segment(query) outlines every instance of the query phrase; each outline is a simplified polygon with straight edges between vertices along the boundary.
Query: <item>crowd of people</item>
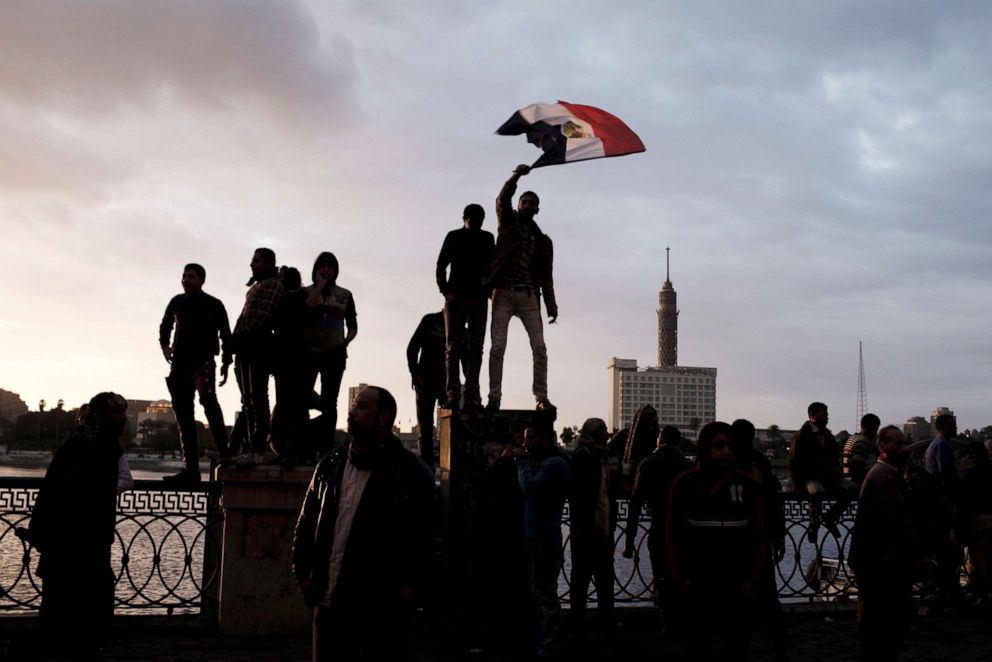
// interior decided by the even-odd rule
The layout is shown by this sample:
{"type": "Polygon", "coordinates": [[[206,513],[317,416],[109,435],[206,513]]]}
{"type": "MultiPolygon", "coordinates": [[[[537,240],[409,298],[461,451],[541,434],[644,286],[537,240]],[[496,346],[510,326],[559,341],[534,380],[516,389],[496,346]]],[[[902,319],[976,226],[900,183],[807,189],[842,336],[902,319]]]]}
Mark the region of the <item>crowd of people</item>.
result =
{"type": "MultiPolygon", "coordinates": [[[[485,211],[479,204],[465,207],[462,227],[447,234],[438,256],[436,277],[445,308],[422,318],[406,349],[421,431],[419,456],[404,449],[393,432],[398,403],[384,387],[368,386],[350,404],[345,438],[337,436],[337,402],[350,344],[359,333],[354,295],[338,284],[339,262],[330,251],[317,255],[305,287],[298,269],[277,265],[274,251],[260,247],[253,254],[245,302],[232,330],[223,303],[203,291],[207,271],[196,262],[184,266],[181,293],[169,301],[158,332],[183,455],[183,469],[166,480],[180,488],[201,481],[193,398],[199,395],[221,462],[302,464],[318,459],[293,536],[293,572],[307,603],[314,607],[313,659],[402,659],[410,610],[432,579],[427,575],[435,537],[433,411],[439,405],[467,417],[497,415],[502,401],[502,370],[509,320],[519,316],[531,340],[535,412],[501,457],[516,466],[527,577],[533,604],[532,654],[539,659],[560,658],[563,633],[584,636],[589,584],[594,585],[602,635],[615,637],[614,552],[620,497],[630,498],[621,556],[635,557],[642,512],[649,518],[647,540],[655,596],[668,633],[682,638],[689,660],[708,660],[717,640],[727,660],[746,660],[753,630],[760,625],[769,633],[779,660],[789,659],[786,627],[776,585],[776,565],[787,552],[781,485],[764,453],[755,448],[755,426],[747,420],[706,422],[692,444],[648,406],[639,409],[630,427],[610,435],[604,420],[590,417],[564,449],[556,442],[548,385],[541,298],[551,324],[558,318],[552,274],[553,244],[534,222],[540,198],[528,190],[511,206],[518,181],[530,168],[518,165],[497,198],[498,237],[482,230],[485,211]],[[233,365],[242,405],[230,439],[215,393],[233,365]],[[558,586],[562,565],[562,522],[569,503],[571,562],[569,623],[563,625],[558,586]],[[488,403],[483,408],[480,378],[489,299],[492,305],[488,403]],[[271,411],[267,392],[274,376],[276,401],[271,411]]],[[[992,463],[985,448],[970,449],[972,469],[961,477],[951,443],[956,434],[954,416],[940,416],[922,468],[910,465],[904,433],[869,413],[843,446],[829,430],[827,405],[815,401],[789,446],[788,468],[794,493],[809,503],[808,540],[816,545],[822,529],[841,541],[840,520],[858,498],[849,558],[859,589],[859,629],[865,660],[895,660],[911,620],[913,581],[933,580],[941,604],[952,609],[959,598],[962,547],[968,547],[973,589],[986,600],[989,592],[989,535],[992,530],[992,463]]],[[[127,402],[111,392],[93,398],[79,429],[53,457],[28,530],[21,535],[41,552],[42,622],[52,632],[72,630],[87,647],[104,646],[113,600],[110,565],[115,499],[124,468],[119,440],[127,402]],[[82,592],[102,608],[87,610],[86,621],[71,622],[70,596],[82,592]]]]}

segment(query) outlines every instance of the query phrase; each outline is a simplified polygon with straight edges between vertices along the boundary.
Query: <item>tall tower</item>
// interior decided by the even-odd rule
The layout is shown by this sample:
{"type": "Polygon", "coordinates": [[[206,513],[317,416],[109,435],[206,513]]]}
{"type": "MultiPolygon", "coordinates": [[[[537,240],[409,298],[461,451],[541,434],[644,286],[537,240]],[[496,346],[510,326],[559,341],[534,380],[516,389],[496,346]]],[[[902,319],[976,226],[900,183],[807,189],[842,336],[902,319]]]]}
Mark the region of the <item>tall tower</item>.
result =
{"type": "Polygon", "coordinates": [[[865,374],[863,355],[862,342],[859,340],[859,371],[858,384],[857,407],[857,421],[854,429],[860,429],[860,424],[861,418],[868,412],[867,401],[867,396],[865,374]]]}
{"type": "Polygon", "coordinates": [[[658,322],[658,367],[662,368],[677,366],[677,320],[678,314],[676,293],[670,280],[670,248],[666,246],[666,279],[659,293],[658,322]]]}

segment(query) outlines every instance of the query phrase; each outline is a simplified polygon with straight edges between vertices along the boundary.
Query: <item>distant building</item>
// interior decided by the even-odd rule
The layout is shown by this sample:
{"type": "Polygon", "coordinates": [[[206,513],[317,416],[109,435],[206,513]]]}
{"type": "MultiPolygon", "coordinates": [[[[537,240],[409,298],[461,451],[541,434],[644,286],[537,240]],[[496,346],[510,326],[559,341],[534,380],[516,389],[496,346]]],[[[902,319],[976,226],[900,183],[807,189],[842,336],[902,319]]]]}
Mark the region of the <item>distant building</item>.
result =
{"type": "Polygon", "coordinates": [[[127,415],[128,421],[128,431],[132,439],[136,437],[138,433],[139,417],[144,414],[147,409],[154,401],[150,400],[141,400],[127,399],[128,403],[127,415]]]}
{"type": "Polygon", "coordinates": [[[352,404],[355,400],[357,396],[362,390],[366,389],[369,385],[365,383],[360,383],[356,386],[349,387],[348,392],[348,400],[345,407],[346,411],[350,410],[352,404]]]}
{"type": "Polygon", "coordinates": [[[903,431],[906,436],[911,438],[916,441],[933,438],[933,432],[931,423],[921,416],[915,416],[907,420],[903,427],[903,431]]]}
{"type": "Polygon", "coordinates": [[[393,426],[393,434],[398,438],[406,449],[414,453],[419,457],[418,434],[417,427],[408,432],[402,432],[398,426],[393,426]]]}
{"type": "Polygon", "coordinates": [[[661,368],[638,368],[636,360],[615,358],[610,359],[608,366],[610,377],[610,404],[607,423],[616,430],[629,426],[637,409],[644,405],[652,405],[658,412],[661,425],[676,425],[687,437],[704,424],[716,419],[716,368],[676,366],[661,368]]]}
{"type": "Polygon", "coordinates": [[[4,419],[12,421],[22,414],[27,413],[29,409],[27,405],[19,395],[19,394],[2,389],[0,389],[0,419],[4,419]]]}
{"type": "Polygon", "coordinates": [[[613,430],[629,426],[637,409],[644,405],[650,405],[658,411],[661,425],[675,425],[687,436],[691,437],[698,428],[716,418],[716,368],[677,366],[678,319],[677,296],[670,279],[668,251],[666,247],[666,279],[659,293],[658,322],[658,367],[638,368],[636,360],[613,357],[608,362],[609,384],[608,424],[613,430]]]}

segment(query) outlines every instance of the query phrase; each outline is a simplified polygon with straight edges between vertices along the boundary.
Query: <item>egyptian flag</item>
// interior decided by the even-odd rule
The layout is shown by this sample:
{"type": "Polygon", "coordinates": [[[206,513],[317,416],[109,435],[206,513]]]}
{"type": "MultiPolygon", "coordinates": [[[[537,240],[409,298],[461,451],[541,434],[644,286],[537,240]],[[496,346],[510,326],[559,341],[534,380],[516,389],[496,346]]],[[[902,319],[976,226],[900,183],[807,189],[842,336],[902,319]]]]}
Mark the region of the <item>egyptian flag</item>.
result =
{"type": "Polygon", "coordinates": [[[531,167],[538,167],[590,159],[618,156],[645,151],[645,147],[637,135],[623,122],[612,114],[595,107],[559,101],[555,104],[537,103],[519,110],[496,131],[500,135],[515,135],[526,134],[528,141],[542,149],[544,153],[531,167]]]}

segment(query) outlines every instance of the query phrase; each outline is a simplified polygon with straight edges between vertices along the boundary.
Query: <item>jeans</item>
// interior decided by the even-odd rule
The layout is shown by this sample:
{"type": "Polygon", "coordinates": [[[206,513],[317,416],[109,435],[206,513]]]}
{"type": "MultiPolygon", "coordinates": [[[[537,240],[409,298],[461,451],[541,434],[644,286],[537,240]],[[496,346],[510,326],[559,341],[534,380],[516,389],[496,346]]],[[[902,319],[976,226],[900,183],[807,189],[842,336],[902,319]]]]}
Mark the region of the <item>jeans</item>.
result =
{"type": "Polygon", "coordinates": [[[525,551],[528,575],[532,597],[536,605],[537,627],[537,649],[538,659],[554,659],[560,655],[561,606],[558,594],[558,578],[562,565],[561,542],[557,540],[525,541],[525,551]]]}
{"type": "Polygon", "coordinates": [[[536,290],[516,291],[505,289],[495,289],[493,295],[491,330],[491,345],[489,365],[490,377],[490,387],[489,400],[499,402],[502,398],[503,359],[506,347],[509,321],[514,316],[519,317],[527,332],[531,346],[533,358],[533,392],[535,399],[539,401],[547,398],[547,351],[543,334],[543,324],[539,299],[536,290]]]}
{"type": "Polygon", "coordinates": [[[426,384],[415,388],[416,400],[417,420],[419,428],[419,437],[418,441],[420,456],[424,463],[433,471],[435,467],[434,452],[434,415],[437,404],[442,398],[442,388],[426,384]]]}
{"type": "Polygon", "coordinates": [[[194,394],[198,394],[218,451],[223,454],[228,453],[228,438],[223,416],[216,396],[215,381],[215,364],[213,358],[193,364],[173,362],[169,375],[166,380],[170,395],[179,433],[184,470],[198,472],[198,449],[196,425],[194,415],[194,394]]]}
{"type": "Polygon", "coordinates": [[[480,379],[488,304],[485,298],[467,298],[455,296],[452,300],[445,303],[444,310],[446,343],[445,355],[447,386],[446,392],[449,399],[457,402],[461,394],[461,385],[459,371],[459,362],[463,365],[465,376],[465,404],[481,404],[480,379]]]}
{"type": "Polygon", "coordinates": [[[328,352],[308,352],[304,359],[305,383],[308,393],[313,390],[318,374],[321,380],[320,401],[319,408],[322,413],[322,427],[317,446],[318,458],[332,450],[337,424],[337,403],[347,357],[346,352],[342,349],[328,352]]]}
{"type": "Polygon", "coordinates": [[[818,525],[821,519],[822,501],[826,498],[835,498],[835,503],[827,513],[822,516],[822,520],[835,525],[847,508],[858,495],[858,486],[848,479],[840,479],[826,486],[820,482],[814,480],[806,481],[805,485],[810,501],[809,509],[811,526],[818,525]]]}
{"type": "Polygon", "coordinates": [[[238,353],[235,362],[235,374],[241,393],[242,412],[246,419],[247,433],[251,452],[263,453],[267,446],[270,415],[268,389],[270,370],[269,362],[263,354],[238,353]]]}
{"type": "Polygon", "coordinates": [[[599,620],[609,629],[614,625],[614,577],[613,556],[614,544],[609,536],[595,535],[572,535],[571,540],[571,554],[572,566],[570,596],[572,617],[579,623],[585,614],[590,580],[594,580],[596,590],[599,620]]]}

